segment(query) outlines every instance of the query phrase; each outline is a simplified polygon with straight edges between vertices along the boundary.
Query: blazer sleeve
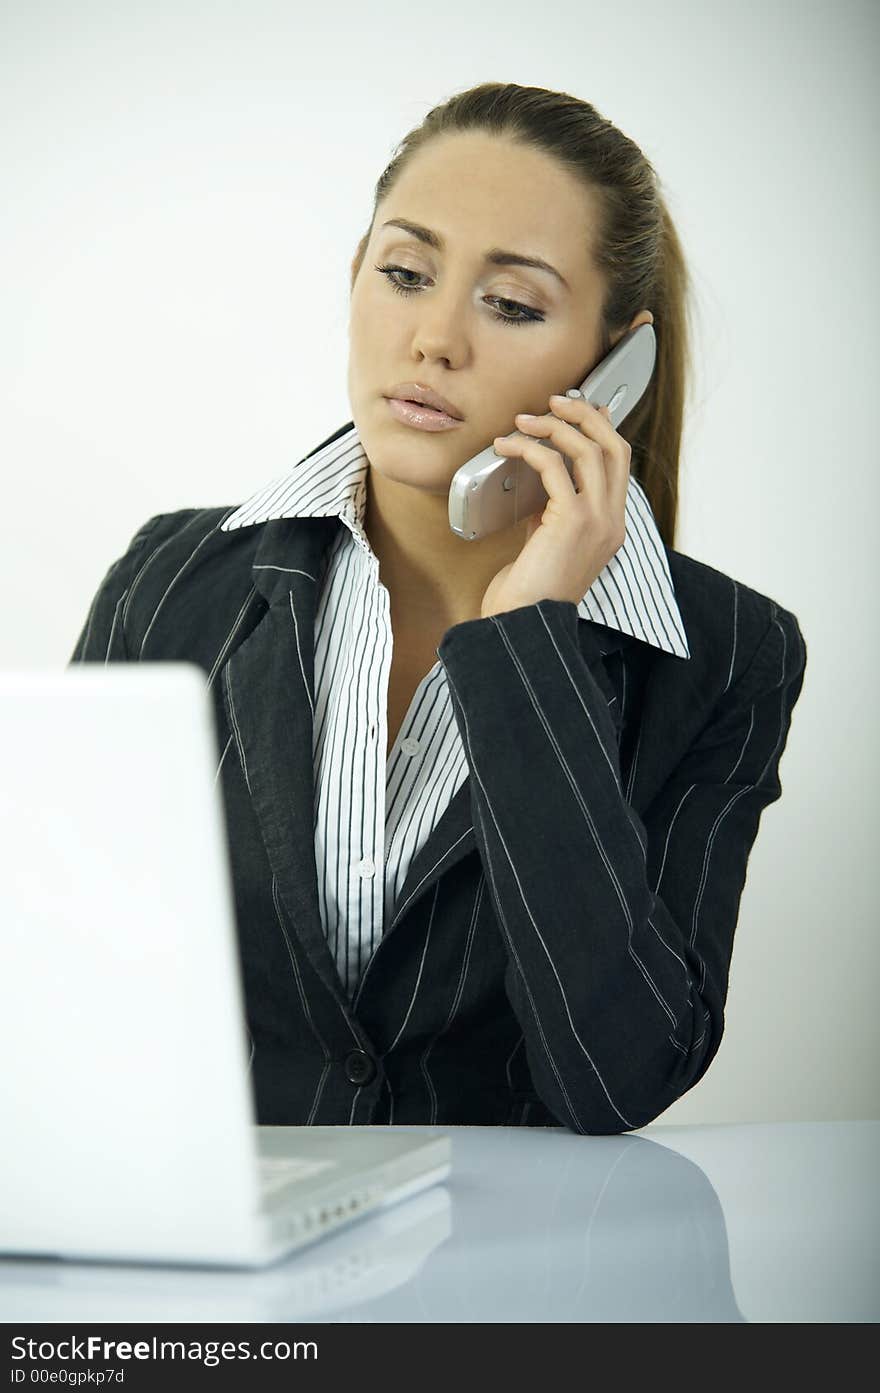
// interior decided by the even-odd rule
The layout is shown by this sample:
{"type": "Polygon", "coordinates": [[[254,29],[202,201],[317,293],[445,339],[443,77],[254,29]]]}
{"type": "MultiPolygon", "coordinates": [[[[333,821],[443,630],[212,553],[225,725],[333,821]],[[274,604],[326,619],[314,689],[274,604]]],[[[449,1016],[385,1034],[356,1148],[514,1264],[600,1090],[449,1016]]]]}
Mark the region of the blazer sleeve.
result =
{"type": "Polygon", "coordinates": [[[125,648],[123,620],[126,605],[134,589],[164,514],[149,518],[131,539],[125,552],[110,565],[94,596],[68,665],[79,662],[129,661],[129,655],[125,648]]]}
{"type": "Polygon", "coordinates": [[[623,796],[616,731],[591,666],[603,660],[593,635],[595,658],[585,660],[577,631],[578,613],[569,601],[543,601],[448,629],[437,651],[445,670],[470,770],[475,836],[507,953],[505,989],[522,1028],[535,1091],[559,1122],[582,1134],[613,1134],[645,1126],[700,1080],[720,1046],[733,940],[748,858],[763,809],[781,795],[778,768],[805,670],[806,648],[795,616],[772,603],[772,618],[748,666],[641,818],[623,796]]]}

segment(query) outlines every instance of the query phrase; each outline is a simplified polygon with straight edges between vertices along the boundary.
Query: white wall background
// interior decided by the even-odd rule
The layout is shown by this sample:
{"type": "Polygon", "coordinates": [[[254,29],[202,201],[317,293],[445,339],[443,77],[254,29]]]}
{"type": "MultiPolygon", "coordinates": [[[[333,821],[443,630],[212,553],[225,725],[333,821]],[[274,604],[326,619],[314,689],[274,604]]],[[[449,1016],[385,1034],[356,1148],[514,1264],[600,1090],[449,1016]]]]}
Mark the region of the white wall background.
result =
{"type": "Polygon", "coordinates": [[[877,451],[873,407],[878,369],[878,8],[872,0],[734,4],[633,0],[625,7],[575,0],[541,6],[517,0],[482,10],[461,0],[419,9],[398,0],[313,7],[273,0],[197,4],[190,0],[7,0],[0,11],[0,552],[2,668],[64,666],[102,575],[152,513],[239,502],[351,417],[346,390],[348,265],[370,215],[372,187],[400,138],[435,104],[473,83],[499,79],[566,90],[590,101],[641,145],[660,173],[698,289],[696,379],[685,439],[679,549],[767,594],[797,614],[809,649],[806,679],[781,767],[783,798],[766,811],[749,865],[733,960],[725,1040],[705,1079],[661,1118],[664,1124],[880,1117],[877,795],[877,451]]]}

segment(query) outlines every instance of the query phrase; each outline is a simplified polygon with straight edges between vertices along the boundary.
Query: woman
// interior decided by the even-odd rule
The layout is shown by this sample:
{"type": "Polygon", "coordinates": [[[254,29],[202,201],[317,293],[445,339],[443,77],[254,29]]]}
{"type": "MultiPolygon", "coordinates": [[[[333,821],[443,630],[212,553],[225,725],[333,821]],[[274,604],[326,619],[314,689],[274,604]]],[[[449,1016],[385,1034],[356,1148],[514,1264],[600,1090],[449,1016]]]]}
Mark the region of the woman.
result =
{"type": "Polygon", "coordinates": [[[187,509],[149,519],[102,581],[71,661],[191,660],[203,668],[214,696],[258,1121],[279,1124],[559,1124],[581,1133],[617,1133],[647,1125],[703,1077],[720,1044],[733,938],[746,867],[763,808],[782,794],[777,771],[805,670],[806,648],[795,616],[767,597],[673,549],[687,355],[685,262],[650,164],[636,146],[581,100],[542,89],[488,83],[451,98],[407,137],[377,184],[373,216],[352,263],[349,388],[353,419],[240,507],[187,509]],[[458,467],[492,442],[539,473],[549,501],[540,515],[471,543],[449,529],[447,492],[458,467]],[[659,352],[652,382],[620,432],[585,400],[564,397],[631,327],[653,323],[659,352]],[[447,412],[420,430],[399,400],[428,392],[447,412]]]}

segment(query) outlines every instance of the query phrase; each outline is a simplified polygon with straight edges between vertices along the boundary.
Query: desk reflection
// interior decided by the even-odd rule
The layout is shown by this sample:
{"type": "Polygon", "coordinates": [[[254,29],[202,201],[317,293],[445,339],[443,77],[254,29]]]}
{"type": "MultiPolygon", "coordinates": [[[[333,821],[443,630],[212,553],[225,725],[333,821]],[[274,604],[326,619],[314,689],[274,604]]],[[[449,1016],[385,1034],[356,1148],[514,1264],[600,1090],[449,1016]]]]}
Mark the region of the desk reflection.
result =
{"type": "Polygon", "coordinates": [[[409,1128],[426,1134],[446,1132],[453,1137],[453,1170],[449,1181],[310,1247],[261,1272],[245,1272],[11,1258],[0,1261],[0,1320],[9,1321],[254,1322],[330,1321],[477,1322],[743,1321],[731,1284],[727,1233],[722,1209],[712,1185],[696,1163],[645,1136],[580,1137],[562,1129],[409,1128]]]}

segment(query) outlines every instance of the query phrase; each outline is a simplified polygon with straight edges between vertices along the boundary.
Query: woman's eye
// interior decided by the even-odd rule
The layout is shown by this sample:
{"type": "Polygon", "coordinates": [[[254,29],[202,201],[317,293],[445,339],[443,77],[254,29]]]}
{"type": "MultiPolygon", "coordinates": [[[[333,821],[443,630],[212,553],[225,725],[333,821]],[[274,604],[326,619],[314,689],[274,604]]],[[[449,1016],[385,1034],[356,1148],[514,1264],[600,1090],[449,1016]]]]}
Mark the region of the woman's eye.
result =
{"type": "MultiPolygon", "coordinates": [[[[493,302],[501,306],[510,306],[521,313],[513,314],[493,312],[493,318],[504,324],[523,324],[533,322],[543,322],[544,315],[514,300],[504,297],[484,297],[488,301],[493,302]]],[[[420,292],[423,287],[406,282],[402,283],[394,278],[399,275],[413,276],[420,280],[421,274],[409,268],[393,265],[378,266],[374,268],[385,277],[391,287],[395,292],[404,296],[420,292]]]]}

